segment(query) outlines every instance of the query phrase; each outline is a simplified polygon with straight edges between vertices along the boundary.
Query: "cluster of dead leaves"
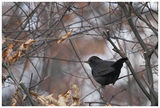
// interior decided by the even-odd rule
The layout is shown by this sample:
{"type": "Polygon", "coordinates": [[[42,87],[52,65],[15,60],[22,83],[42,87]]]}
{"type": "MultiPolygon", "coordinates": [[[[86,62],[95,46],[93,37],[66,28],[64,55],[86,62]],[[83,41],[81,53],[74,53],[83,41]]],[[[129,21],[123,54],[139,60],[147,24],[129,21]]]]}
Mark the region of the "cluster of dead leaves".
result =
{"type": "MultiPolygon", "coordinates": [[[[55,99],[53,93],[47,96],[40,95],[37,93],[33,91],[30,91],[30,94],[32,98],[37,104],[37,105],[50,106],[76,106],[80,105],[79,93],[79,89],[78,89],[77,85],[74,85],[72,86],[73,90],[69,90],[64,93],[59,95],[57,100],[56,97],[55,99]]],[[[18,103],[18,91],[16,91],[12,100],[12,106],[16,106],[18,103]]],[[[26,100],[27,96],[25,95],[24,94],[22,101],[24,102],[26,100]]]]}
{"type": "MultiPolygon", "coordinates": [[[[15,46],[19,43],[17,42],[13,44],[12,42],[10,43],[9,44],[7,48],[3,51],[2,56],[2,61],[5,62],[3,61],[8,61],[9,64],[12,64],[20,58],[22,57],[23,51],[28,51],[33,43],[36,41],[32,39],[31,39],[27,40],[27,41],[22,43],[16,51],[14,53],[13,50],[14,46],[15,46]]],[[[61,39],[56,42],[59,44],[61,43],[65,40],[71,35],[72,31],[72,29],[70,32],[66,33],[66,35],[61,37],[61,39]]],[[[3,41],[4,44],[6,41],[6,39],[5,38],[2,39],[3,41]]]]}
{"type": "Polygon", "coordinates": [[[8,61],[9,64],[12,64],[20,58],[22,57],[23,51],[28,51],[33,43],[36,41],[32,39],[30,39],[28,40],[27,41],[22,43],[16,51],[14,53],[13,50],[14,46],[17,46],[14,44],[19,44],[17,43],[13,44],[12,42],[10,43],[9,44],[7,48],[3,51],[2,56],[2,61],[5,62],[3,61],[8,61]]]}

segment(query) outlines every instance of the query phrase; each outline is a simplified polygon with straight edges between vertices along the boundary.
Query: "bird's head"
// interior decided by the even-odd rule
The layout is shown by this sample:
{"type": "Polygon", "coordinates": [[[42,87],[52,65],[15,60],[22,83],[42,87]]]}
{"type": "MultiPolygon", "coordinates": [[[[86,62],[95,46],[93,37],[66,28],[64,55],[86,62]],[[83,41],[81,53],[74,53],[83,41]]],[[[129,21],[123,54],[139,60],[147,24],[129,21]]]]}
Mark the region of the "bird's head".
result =
{"type": "Polygon", "coordinates": [[[88,61],[84,62],[87,63],[91,66],[94,64],[96,64],[98,62],[102,60],[101,58],[100,60],[100,58],[96,56],[93,56],[89,58],[88,61]]]}

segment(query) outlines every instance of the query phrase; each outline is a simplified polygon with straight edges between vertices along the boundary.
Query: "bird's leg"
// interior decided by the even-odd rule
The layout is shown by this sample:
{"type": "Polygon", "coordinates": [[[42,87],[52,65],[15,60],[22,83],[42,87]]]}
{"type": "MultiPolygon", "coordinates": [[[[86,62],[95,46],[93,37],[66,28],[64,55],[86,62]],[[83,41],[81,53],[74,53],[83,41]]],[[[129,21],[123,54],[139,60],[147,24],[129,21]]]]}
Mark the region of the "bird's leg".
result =
{"type": "Polygon", "coordinates": [[[96,90],[98,90],[100,94],[100,98],[103,100],[104,99],[103,92],[101,89],[101,87],[100,87],[96,90]]]}
{"type": "MultiPolygon", "coordinates": [[[[101,85],[100,91],[103,93],[104,93],[105,87],[107,85],[101,85]]],[[[102,99],[105,100],[106,105],[110,103],[103,97],[102,99]]],[[[114,83],[115,83],[115,82],[114,81],[114,83]]]]}
{"type": "Polygon", "coordinates": [[[107,101],[105,100],[103,95],[105,87],[105,85],[101,85],[101,88],[100,86],[99,90],[102,95],[101,94],[101,99],[104,100],[105,103],[107,101]]]}
{"type": "Polygon", "coordinates": [[[102,94],[105,88],[105,85],[101,85],[101,88],[100,86],[99,90],[102,94]]]}

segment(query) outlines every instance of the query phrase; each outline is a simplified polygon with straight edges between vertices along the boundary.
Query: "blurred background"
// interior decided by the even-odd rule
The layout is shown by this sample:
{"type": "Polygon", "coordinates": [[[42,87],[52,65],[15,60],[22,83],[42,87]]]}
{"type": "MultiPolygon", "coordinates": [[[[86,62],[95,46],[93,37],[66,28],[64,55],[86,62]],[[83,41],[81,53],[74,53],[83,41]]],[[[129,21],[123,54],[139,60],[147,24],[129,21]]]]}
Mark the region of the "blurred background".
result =
{"type": "MultiPolygon", "coordinates": [[[[20,50],[21,56],[17,57],[13,62],[6,65],[9,59],[3,59],[2,64],[2,104],[5,106],[13,105],[13,98],[15,98],[15,94],[21,83],[23,82],[26,88],[35,92],[40,95],[45,96],[53,93],[55,98],[64,93],[68,90],[72,89],[72,85],[76,84],[79,90],[79,97],[78,101],[80,106],[97,105],[126,106],[143,106],[158,105],[158,22],[158,2],[126,2],[124,3],[110,2],[44,2],[2,2],[2,48],[3,58],[9,57],[13,58],[15,53],[20,50]],[[107,85],[102,93],[104,99],[100,98],[100,93],[95,89],[101,86],[93,80],[90,66],[82,62],[88,60],[88,58],[94,55],[106,60],[116,61],[121,58],[120,54],[114,51],[113,43],[120,50],[124,52],[129,59],[133,70],[124,63],[123,67],[121,70],[120,79],[113,85],[107,85]],[[114,42],[111,44],[103,33],[107,31],[110,33],[110,39],[114,42]],[[21,49],[19,48],[23,43],[24,47],[28,44],[29,50],[21,49]],[[33,43],[26,44],[25,42],[30,39],[34,39],[33,43]],[[68,33],[68,37],[63,40],[61,37],[66,37],[68,33]],[[135,79],[135,76],[140,83],[139,85],[135,79]],[[11,50],[9,54],[5,52],[11,50]],[[136,75],[133,77],[132,72],[136,75]],[[62,40],[59,44],[58,40],[62,40]]],[[[22,101],[23,96],[20,96],[25,93],[22,90],[22,92],[17,99],[16,105],[31,105],[29,101],[22,101]]]]}

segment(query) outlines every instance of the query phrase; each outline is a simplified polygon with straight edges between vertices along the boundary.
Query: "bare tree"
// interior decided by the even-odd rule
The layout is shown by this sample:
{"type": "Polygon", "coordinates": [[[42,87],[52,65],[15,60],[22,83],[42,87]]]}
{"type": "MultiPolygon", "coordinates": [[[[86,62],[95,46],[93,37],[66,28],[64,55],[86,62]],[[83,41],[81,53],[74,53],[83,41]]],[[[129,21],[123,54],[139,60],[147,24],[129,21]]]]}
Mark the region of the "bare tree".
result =
{"type": "MultiPolygon", "coordinates": [[[[2,60],[2,81],[3,85],[2,90],[2,97],[3,105],[44,105],[43,102],[39,104],[34,97],[40,95],[46,96],[53,93],[56,97],[63,96],[59,94],[70,93],[65,91],[70,90],[72,85],[76,84],[79,88],[79,92],[77,88],[75,94],[79,93],[76,98],[72,98],[72,102],[67,100],[66,105],[95,105],[95,104],[102,105],[122,106],[129,105],[151,105],[155,106],[158,105],[158,2],[119,2],[121,3],[113,2],[66,2],[2,2],[2,60]],[[91,55],[96,55],[108,60],[116,60],[122,57],[128,57],[129,60],[121,71],[120,77],[115,85],[107,85],[104,91],[101,91],[99,86],[93,79],[88,65],[84,63],[91,55]],[[23,99],[26,94],[27,100],[23,99]]],[[[59,104],[58,101],[55,105],[64,105],[66,104],[59,104]]],[[[44,104],[47,105],[54,105],[52,104],[44,104]]]]}

